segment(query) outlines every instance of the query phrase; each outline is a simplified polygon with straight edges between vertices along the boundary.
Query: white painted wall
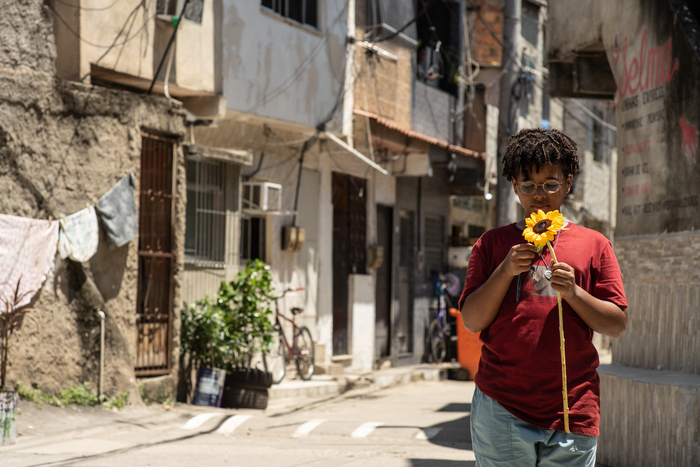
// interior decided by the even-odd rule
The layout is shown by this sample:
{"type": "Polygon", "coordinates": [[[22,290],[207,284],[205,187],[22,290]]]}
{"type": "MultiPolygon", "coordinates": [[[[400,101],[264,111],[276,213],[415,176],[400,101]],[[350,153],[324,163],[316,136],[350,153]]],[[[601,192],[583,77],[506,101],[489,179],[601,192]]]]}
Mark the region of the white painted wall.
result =
{"type": "Polygon", "coordinates": [[[345,0],[327,0],[319,3],[319,28],[316,29],[293,22],[262,8],[259,1],[224,0],[223,41],[223,91],[229,109],[287,121],[300,123],[313,128],[328,114],[335,104],[344,75],[346,24],[345,0]]]}
{"type": "Polygon", "coordinates": [[[358,371],[368,371],[372,369],[374,364],[375,322],[375,290],[373,276],[354,274],[349,276],[349,302],[351,335],[350,336],[352,360],[351,369],[358,371]]]}
{"type": "MultiPolygon", "coordinates": [[[[110,8],[104,9],[106,1],[98,0],[72,0],[64,2],[54,2],[61,17],[76,14],[76,8],[65,4],[79,5],[79,30],[83,40],[80,44],[80,78],[90,72],[90,64],[97,64],[102,67],[151,80],[162,55],[154,55],[154,44],[157,26],[166,29],[165,36],[168,40],[173,30],[172,23],[165,18],[154,17],[156,2],[143,2],[139,0],[124,0],[117,2],[110,8]]],[[[215,53],[214,0],[204,0],[202,24],[183,18],[176,37],[173,66],[176,85],[197,91],[215,92],[215,53]]],[[[162,69],[167,65],[167,57],[162,69]]]]}

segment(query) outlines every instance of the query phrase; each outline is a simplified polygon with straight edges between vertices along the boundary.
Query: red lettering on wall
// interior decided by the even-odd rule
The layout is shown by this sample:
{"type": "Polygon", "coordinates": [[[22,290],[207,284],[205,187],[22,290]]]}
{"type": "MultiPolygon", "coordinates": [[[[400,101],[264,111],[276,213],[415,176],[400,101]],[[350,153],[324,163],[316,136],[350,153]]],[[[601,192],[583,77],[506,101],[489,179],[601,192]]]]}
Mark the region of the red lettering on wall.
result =
{"type": "Polygon", "coordinates": [[[681,129],[683,141],[683,150],[686,157],[687,158],[695,163],[697,162],[698,136],[698,129],[688,124],[682,116],[679,123],[681,129]]]}
{"type": "Polygon", "coordinates": [[[630,60],[628,66],[627,51],[628,39],[624,38],[622,46],[623,73],[618,82],[618,91],[619,97],[632,96],[641,91],[658,86],[660,84],[669,82],[679,67],[678,59],[674,64],[672,53],[672,38],[662,46],[647,49],[647,29],[643,28],[639,53],[630,60]]]}

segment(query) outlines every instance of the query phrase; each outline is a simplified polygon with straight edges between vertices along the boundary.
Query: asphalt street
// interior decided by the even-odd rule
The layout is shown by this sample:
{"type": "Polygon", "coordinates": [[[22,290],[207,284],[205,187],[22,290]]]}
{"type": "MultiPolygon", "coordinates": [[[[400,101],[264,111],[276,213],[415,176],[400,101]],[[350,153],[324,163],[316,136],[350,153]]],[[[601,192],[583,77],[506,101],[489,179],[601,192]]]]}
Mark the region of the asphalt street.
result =
{"type": "Polygon", "coordinates": [[[171,466],[333,466],[398,466],[444,467],[473,465],[469,427],[470,402],[474,388],[473,382],[442,381],[419,381],[383,389],[364,388],[335,396],[316,399],[289,399],[272,401],[266,410],[227,410],[179,404],[167,411],[163,406],[132,408],[116,413],[97,409],[87,410],[40,408],[26,402],[17,423],[22,434],[14,446],[0,447],[2,466],[171,466]]]}

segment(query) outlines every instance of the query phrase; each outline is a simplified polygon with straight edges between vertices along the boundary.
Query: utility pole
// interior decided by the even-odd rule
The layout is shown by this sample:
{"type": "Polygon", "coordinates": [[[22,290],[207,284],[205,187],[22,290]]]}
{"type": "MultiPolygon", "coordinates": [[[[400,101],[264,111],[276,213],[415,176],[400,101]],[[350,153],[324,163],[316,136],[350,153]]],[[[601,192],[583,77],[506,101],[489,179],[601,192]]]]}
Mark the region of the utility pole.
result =
{"type": "Polygon", "coordinates": [[[498,135],[498,166],[497,170],[498,178],[496,206],[496,227],[506,225],[516,221],[516,214],[515,196],[511,183],[500,176],[503,158],[506,149],[508,137],[518,132],[519,103],[511,93],[520,76],[521,53],[521,0],[505,0],[503,36],[504,46],[502,56],[502,65],[506,71],[500,82],[499,122],[498,135]]]}
{"type": "Polygon", "coordinates": [[[355,20],[355,0],[348,0],[347,11],[347,28],[345,78],[343,84],[345,91],[343,98],[342,131],[343,135],[346,136],[348,145],[354,147],[353,137],[354,137],[353,113],[354,105],[354,65],[356,29],[355,20]]]}

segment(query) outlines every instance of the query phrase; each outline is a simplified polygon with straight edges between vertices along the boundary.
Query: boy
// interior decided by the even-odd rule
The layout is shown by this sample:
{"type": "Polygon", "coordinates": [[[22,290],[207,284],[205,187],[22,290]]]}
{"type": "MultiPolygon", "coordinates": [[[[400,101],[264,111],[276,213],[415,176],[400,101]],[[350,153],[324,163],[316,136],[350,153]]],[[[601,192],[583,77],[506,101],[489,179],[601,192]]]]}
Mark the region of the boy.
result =
{"type": "MultiPolygon", "coordinates": [[[[594,466],[600,415],[599,400],[598,354],[592,343],[593,331],[616,338],[624,332],[627,321],[627,307],[620,270],[609,241],[599,233],[567,222],[552,242],[558,262],[553,264],[551,255],[546,246],[540,255],[536,247],[523,239],[524,219],[516,223],[487,231],[473,247],[464,288],[459,304],[464,325],[472,333],[480,332],[483,345],[472,405],[471,422],[472,443],[477,466],[594,466]],[[566,350],[570,434],[564,431],[557,291],[562,296],[566,350]]],[[[559,210],[570,187],[578,166],[575,142],[558,130],[527,129],[509,138],[502,175],[510,181],[528,217],[533,213],[559,210]]]]}

